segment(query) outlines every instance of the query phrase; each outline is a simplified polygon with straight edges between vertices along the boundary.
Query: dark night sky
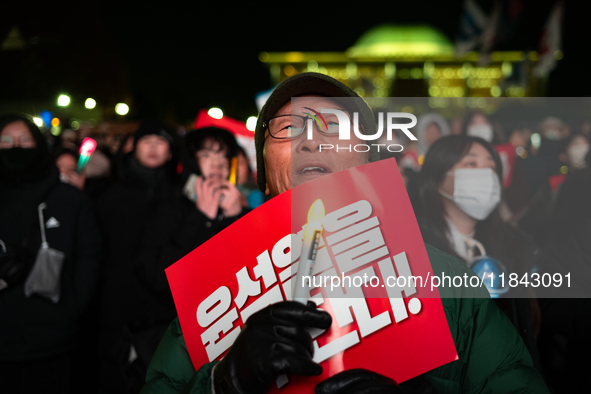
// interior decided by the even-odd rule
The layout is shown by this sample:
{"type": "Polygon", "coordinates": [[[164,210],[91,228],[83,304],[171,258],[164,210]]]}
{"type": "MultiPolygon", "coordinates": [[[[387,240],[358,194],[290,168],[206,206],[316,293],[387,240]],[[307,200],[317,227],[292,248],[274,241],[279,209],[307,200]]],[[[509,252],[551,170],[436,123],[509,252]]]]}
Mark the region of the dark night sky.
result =
{"type": "MultiPolygon", "coordinates": [[[[53,2],[33,7],[28,4],[12,4],[0,16],[0,38],[16,23],[27,40],[37,36],[38,43],[19,53],[0,52],[0,99],[51,99],[62,89],[76,98],[95,97],[108,106],[122,100],[133,101],[134,116],[164,117],[181,122],[193,119],[198,109],[219,106],[229,115],[242,119],[256,114],[254,94],[272,87],[268,70],[258,59],[260,51],[343,51],[352,45],[368,28],[385,23],[424,23],[433,25],[454,40],[463,1],[417,0],[401,2],[362,2],[356,10],[341,4],[322,5],[293,2],[232,3],[223,1],[197,2],[166,1],[122,2],[101,2],[90,0],[85,2],[64,2],[58,7],[53,2]]],[[[591,96],[591,86],[586,59],[588,20],[589,13],[573,1],[566,1],[563,36],[564,59],[550,76],[549,96],[591,96]]],[[[523,16],[521,25],[514,38],[497,49],[535,50],[546,18],[554,0],[523,0],[523,16]]]]}

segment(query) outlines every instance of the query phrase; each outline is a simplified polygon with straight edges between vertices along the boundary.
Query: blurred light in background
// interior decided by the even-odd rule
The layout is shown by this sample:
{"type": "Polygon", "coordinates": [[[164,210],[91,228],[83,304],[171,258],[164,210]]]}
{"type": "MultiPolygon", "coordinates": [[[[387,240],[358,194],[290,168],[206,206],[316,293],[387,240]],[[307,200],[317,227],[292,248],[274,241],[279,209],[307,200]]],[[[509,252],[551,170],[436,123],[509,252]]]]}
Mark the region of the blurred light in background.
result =
{"type": "Polygon", "coordinates": [[[123,103],[117,103],[115,107],[115,111],[117,114],[122,116],[127,114],[129,111],[129,107],[127,104],[123,103]]]}
{"type": "Polygon", "coordinates": [[[567,174],[568,172],[568,166],[561,166],[560,169],[561,174],[567,174]]]}
{"type": "Polygon", "coordinates": [[[34,117],[33,120],[33,121],[38,127],[42,127],[44,123],[42,119],[38,117],[34,117]]]}
{"type": "Polygon", "coordinates": [[[96,102],[95,100],[91,98],[87,98],[85,102],[85,106],[87,109],[91,109],[95,108],[96,104],[96,102]]]}
{"type": "Polygon", "coordinates": [[[511,76],[513,71],[513,67],[511,63],[507,61],[504,61],[502,64],[501,68],[503,76],[507,77],[511,76]]]}
{"type": "Polygon", "coordinates": [[[542,137],[537,133],[533,133],[531,136],[531,143],[534,148],[539,149],[540,149],[540,146],[542,146],[542,137]]]}
{"type": "Polygon", "coordinates": [[[59,126],[52,126],[50,130],[50,133],[54,136],[59,136],[61,133],[61,127],[59,126]]]}
{"type": "Polygon", "coordinates": [[[248,118],[246,122],[246,128],[250,131],[255,131],[257,121],[257,117],[253,116],[252,116],[248,118]]]}
{"type": "Polygon", "coordinates": [[[541,145],[541,138],[540,134],[536,133],[533,133],[531,136],[531,142],[533,147],[537,149],[539,149],[541,145]]]}
{"type": "Polygon", "coordinates": [[[74,130],[78,130],[80,127],[80,123],[77,121],[75,120],[71,122],[71,128],[74,130]]]}
{"type": "Polygon", "coordinates": [[[209,108],[208,115],[211,117],[215,119],[221,119],[223,116],[223,112],[220,108],[214,107],[210,109],[209,108]]]}
{"type": "Polygon", "coordinates": [[[60,122],[59,118],[56,117],[51,120],[51,124],[54,128],[55,127],[59,126],[60,122]]]}
{"type": "Polygon", "coordinates": [[[311,60],[307,63],[307,67],[309,71],[316,72],[318,69],[318,64],[315,60],[311,60]]]}
{"type": "Polygon", "coordinates": [[[64,94],[63,94],[59,96],[57,102],[58,106],[66,107],[67,106],[70,104],[70,97],[64,94]]]}
{"type": "Polygon", "coordinates": [[[51,124],[51,120],[53,117],[53,116],[52,112],[45,110],[43,110],[40,114],[41,119],[43,120],[43,124],[47,127],[51,124]]]}

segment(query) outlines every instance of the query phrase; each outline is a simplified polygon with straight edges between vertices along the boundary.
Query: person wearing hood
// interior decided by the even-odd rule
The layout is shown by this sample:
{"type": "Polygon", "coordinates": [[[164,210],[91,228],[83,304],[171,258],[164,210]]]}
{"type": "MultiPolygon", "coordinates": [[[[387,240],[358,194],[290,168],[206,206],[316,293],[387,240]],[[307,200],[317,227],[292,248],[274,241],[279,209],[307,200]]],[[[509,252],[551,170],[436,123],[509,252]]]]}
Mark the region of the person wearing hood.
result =
{"type": "MultiPolygon", "coordinates": [[[[291,301],[282,301],[255,312],[246,321],[235,341],[221,361],[208,363],[194,370],[178,319],[172,322],[151,362],[142,394],[183,392],[227,394],[241,393],[254,394],[268,392],[280,374],[312,376],[322,374],[322,367],[313,361],[313,342],[308,332],[310,328],[325,329],[331,326],[331,316],[311,303],[307,305],[291,301]]],[[[391,379],[368,370],[360,369],[345,371],[332,376],[316,386],[316,394],[373,393],[404,393],[425,394],[502,392],[547,393],[542,377],[533,367],[531,358],[521,338],[483,288],[440,289],[442,303],[459,358],[399,386],[391,379]]],[[[357,113],[365,135],[377,129],[371,109],[353,90],[333,78],[317,73],[301,73],[287,79],[277,86],[260,113],[255,133],[259,190],[274,197],[300,184],[327,174],[365,164],[378,158],[378,151],[360,152],[320,150],[320,144],[337,141],[337,134],[315,128],[312,139],[305,138],[303,122],[307,110],[335,109],[357,113]],[[302,101],[292,107],[292,97],[302,97],[302,101]]],[[[426,244],[426,249],[435,275],[441,275],[442,271],[451,276],[475,275],[464,263],[426,244]]],[[[361,142],[361,138],[351,136],[351,143],[361,142]]]]}
{"type": "MultiPolygon", "coordinates": [[[[157,121],[143,121],[134,135],[133,150],[122,156],[117,167],[117,179],[97,200],[97,212],[104,239],[105,253],[99,305],[99,323],[100,385],[103,390],[115,393],[132,392],[142,378],[155,345],[151,344],[149,336],[152,331],[158,332],[157,325],[145,315],[146,304],[150,299],[150,290],[144,287],[135,270],[133,262],[140,244],[140,236],[147,220],[154,211],[171,199],[178,176],[176,172],[178,157],[174,130],[157,121]]],[[[157,303],[153,307],[157,312],[157,303]]]]}
{"type": "Polygon", "coordinates": [[[3,393],[34,393],[41,392],[70,393],[73,388],[73,380],[79,371],[75,370],[74,355],[80,350],[83,319],[97,283],[100,257],[100,236],[94,217],[82,192],[71,185],[60,182],[58,169],[53,165],[44,136],[30,118],[18,115],[5,115],[0,117],[0,241],[0,315],[2,319],[0,326],[0,378],[3,393]],[[39,279],[44,276],[51,279],[43,284],[39,279]]]}

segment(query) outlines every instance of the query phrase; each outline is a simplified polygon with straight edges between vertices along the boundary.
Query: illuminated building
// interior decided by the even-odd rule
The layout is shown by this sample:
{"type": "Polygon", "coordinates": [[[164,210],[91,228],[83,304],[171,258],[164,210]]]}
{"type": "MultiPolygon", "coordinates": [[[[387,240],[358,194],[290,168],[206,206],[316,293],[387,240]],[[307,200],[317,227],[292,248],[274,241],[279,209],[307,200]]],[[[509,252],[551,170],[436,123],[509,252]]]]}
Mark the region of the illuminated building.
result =
{"type": "Polygon", "coordinates": [[[260,53],[259,60],[268,65],[275,85],[295,73],[310,71],[323,73],[335,78],[354,89],[362,97],[510,97],[541,96],[544,92],[544,80],[533,76],[533,68],[537,60],[537,52],[506,51],[489,53],[486,63],[480,52],[469,52],[460,56],[455,56],[454,47],[447,37],[434,28],[422,25],[410,26],[383,25],[374,28],[362,35],[355,44],[344,52],[308,52],[260,53]]]}

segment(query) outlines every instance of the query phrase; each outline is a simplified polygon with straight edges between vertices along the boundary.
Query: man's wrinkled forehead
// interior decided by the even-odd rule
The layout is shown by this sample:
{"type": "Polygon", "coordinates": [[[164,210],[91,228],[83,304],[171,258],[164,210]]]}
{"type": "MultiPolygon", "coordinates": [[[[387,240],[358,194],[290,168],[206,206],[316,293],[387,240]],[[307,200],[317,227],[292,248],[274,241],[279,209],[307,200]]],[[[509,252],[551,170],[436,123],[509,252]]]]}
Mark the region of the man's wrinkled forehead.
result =
{"type": "Polygon", "coordinates": [[[311,94],[295,97],[294,97],[283,105],[274,115],[274,116],[290,114],[290,113],[299,114],[310,111],[306,107],[312,108],[316,110],[327,109],[335,109],[346,110],[342,105],[330,98],[320,95],[311,94]]]}

